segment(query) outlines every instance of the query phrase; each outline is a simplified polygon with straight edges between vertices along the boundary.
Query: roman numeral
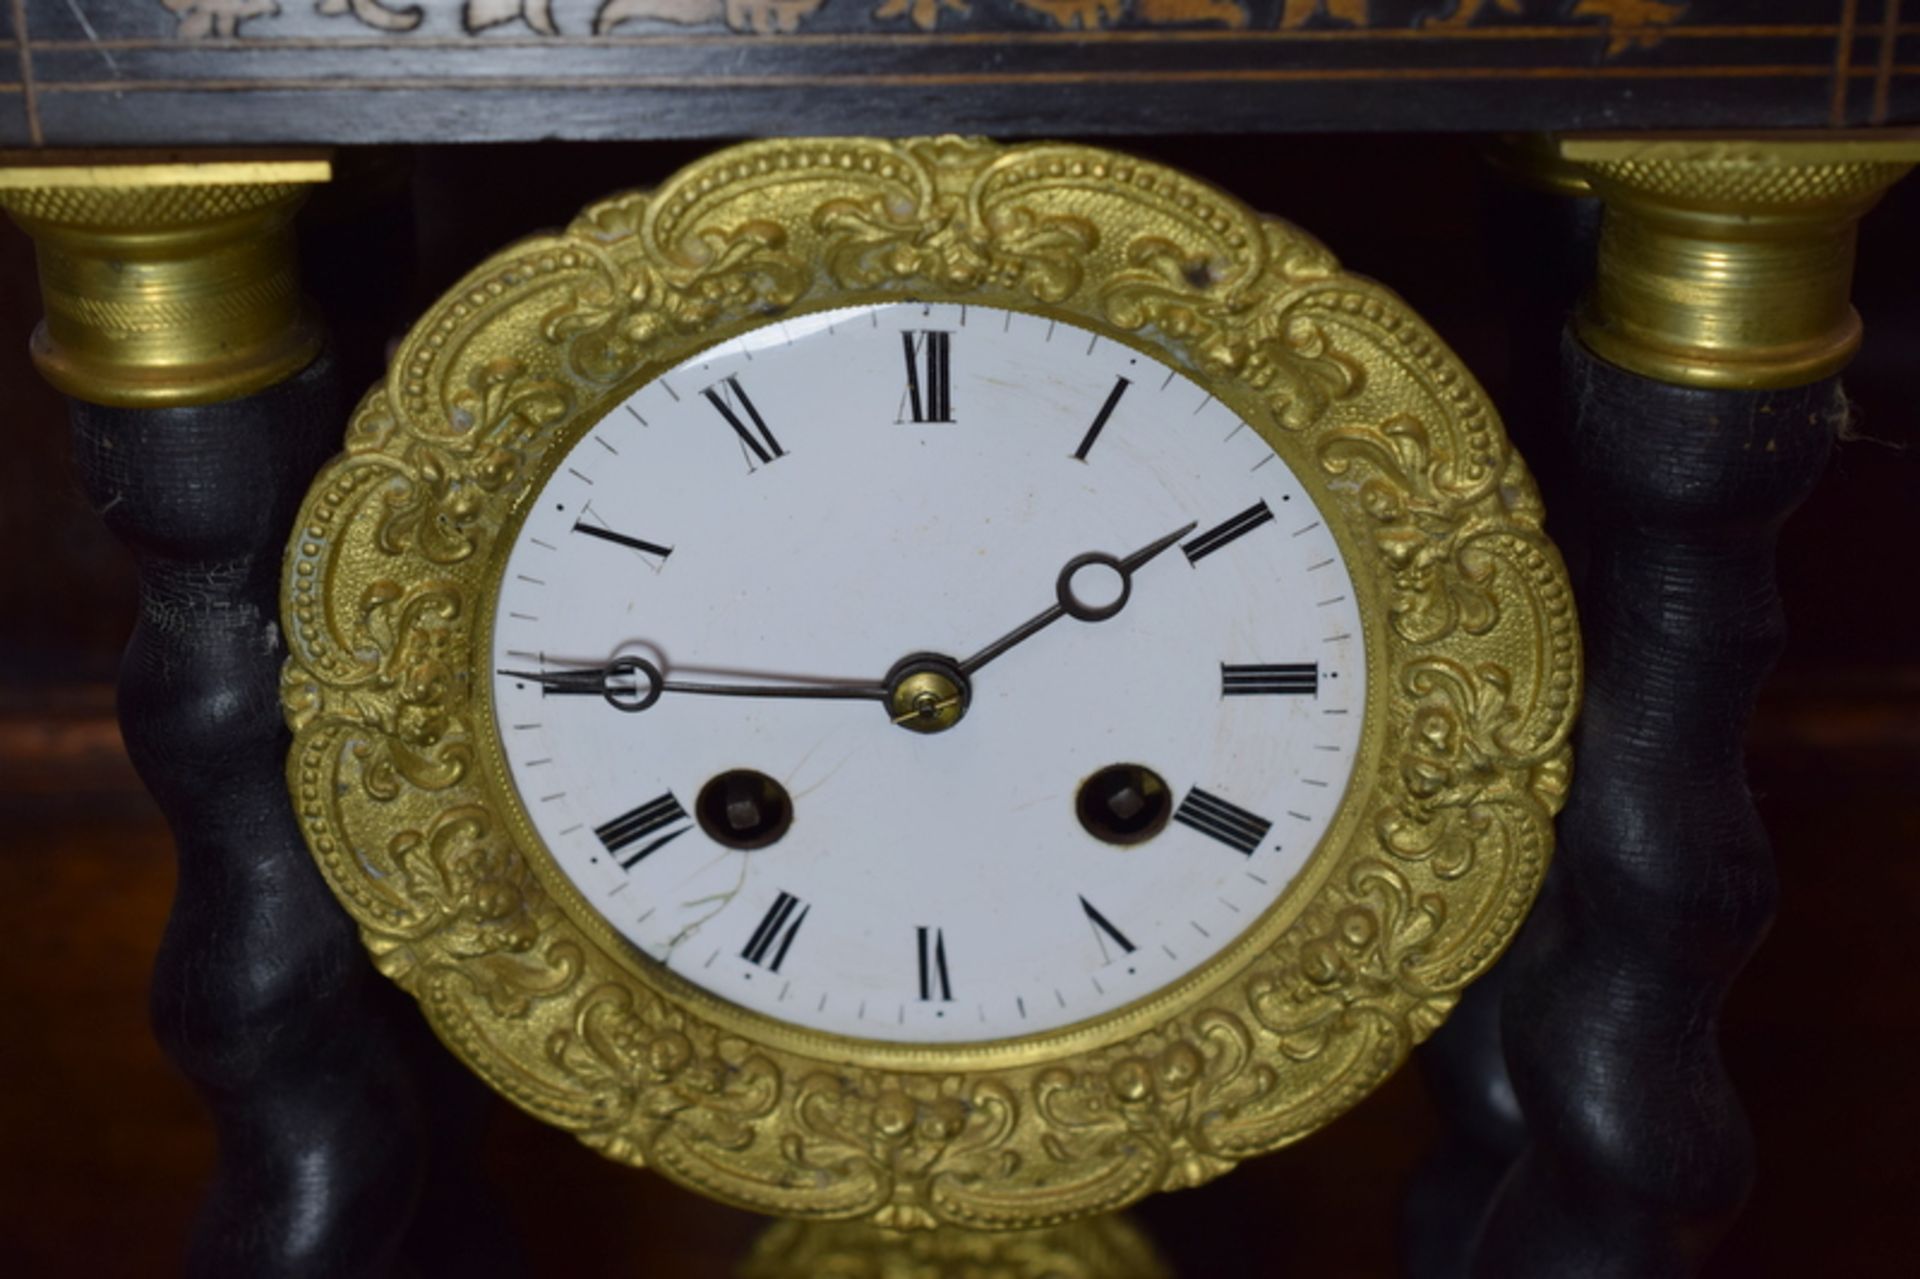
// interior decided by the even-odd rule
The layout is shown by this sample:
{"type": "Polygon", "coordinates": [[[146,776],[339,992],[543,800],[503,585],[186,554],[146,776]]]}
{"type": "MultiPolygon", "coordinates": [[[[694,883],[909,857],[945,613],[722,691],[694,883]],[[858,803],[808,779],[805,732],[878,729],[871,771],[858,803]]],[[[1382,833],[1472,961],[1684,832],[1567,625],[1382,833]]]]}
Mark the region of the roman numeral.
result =
{"type": "Polygon", "coordinates": [[[757,457],[763,466],[786,454],[767,426],[763,418],[740,384],[736,376],[729,376],[703,390],[702,394],[724,418],[738,437],[745,452],[752,454],[747,460],[750,473],[756,469],[751,458],[757,457]],[[742,418],[742,413],[752,422],[751,428],[742,418]]]}
{"type": "Polygon", "coordinates": [[[1246,533],[1270,521],[1275,517],[1263,500],[1219,525],[1200,534],[1182,545],[1183,552],[1193,565],[1246,533]]]}
{"type": "Polygon", "coordinates": [[[1175,812],[1174,819],[1248,855],[1255,851],[1271,826],[1271,822],[1195,787],[1191,790],[1175,812]]]}
{"type": "Polygon", "coordinates": [[[1073,455],[1076,460],[1084,461],[1130,383],[1126,377],[1119,377],[1102,405],[1073,455]]]}
{"type": "Polygon", "coordinates": [[[618,853],[652,836],[657,836],[636,851],[619,859],[621,867],[629,870],[640,861],[692,828],[688,816],[672,792],[668,793],[595,828],[595,834],[610,853],[618,853]]]}
{"type": "Polygon", "coordinates": [[[898,421],[918,423],[952,423],[950,364],[950,331],[902,331],[903,352],[906,366],[907,386],[898,421]]]}
{"type": "Polygon", "coordinates": [[[1222,663],[1223,696],[1270,694],[1317,696],[1319,677],[1319,663],[1259,665],[1230,665],[1222,663]]]}
{"type": "Polygon", "coordinates": [[[939,1000],[950,1003],[953,999],[942,930],[921,926],[916,928],[918,948],[919,998],[923,1001],[930,1001],[935,998],[933,991],[937,980],[939,1000]]]}
{"type": "Polygon", "coordinates": [[[1095,930],[1095,936],[1102,953],[1103,963],[1109,960],[1106,941],[1108,937],[1119,946],[1124,954],[1132,954],[1136,948],[1130,940],[1082,895],[1078,899],[1086,916],[1095,930]]]}
{"type": "Polygon", "coordinates": [[[786,891],[780,891],[740,954],[747,961],[777,973],[810,907],[786,891]]]}
{"type": "Polygon", "coordinates": [[[665,560],[671,553],[673,548],[663,546],[604,527],[576,520],[571,531],[650,554],[665,560]]]}

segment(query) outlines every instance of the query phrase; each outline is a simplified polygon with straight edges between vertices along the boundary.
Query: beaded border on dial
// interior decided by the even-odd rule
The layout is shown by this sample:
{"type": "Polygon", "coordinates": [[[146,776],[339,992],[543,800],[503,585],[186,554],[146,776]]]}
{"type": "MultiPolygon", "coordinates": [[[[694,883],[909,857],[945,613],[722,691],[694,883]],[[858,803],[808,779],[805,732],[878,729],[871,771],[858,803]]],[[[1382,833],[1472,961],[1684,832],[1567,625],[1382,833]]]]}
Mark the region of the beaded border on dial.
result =
{"type": "Polygon", "coordinates": [[[287,769],[305,838],[383,972],[413,993],[444,1042],[508,1099],[600,1150],[741,1206],[789,1217],[865,1217],[893,1227],[1027,1228],[1118,1208],[1152,1191],[1194,1185],[1322,1126],[1386,1078],[1511,939],[1541,882],[1570,768],[1567,736],[1579,693],[1578,640],[1566,574],[1542,531],[1537,493],[1484,395],[1458,360],[1390,291],[1345,273],[1317,241],[1173,170],[1093,147],[939,139],[750,142],[696,162],[659,188],[595,203],[563,232],[518,243],[476,269],[421,318],[351,420],[344,453],[319,476],[304,505],[285,562],[283,706],[296,736],[287,769]],[[1358,769],[1336,822],[1300,879],[1230,960],[1094,1027],[991,1054],[885,1054],[782,1033],[620,953],[575,916],[506,781],[484,686],[491,601],[522,500],[563,451],[629,390],[718,339],[799,310],[901,299],[971,302],[1055,314],[1140,346],[1213,388],[1292,463],[1342,539],[1356,583],[1380,615],[1368,618],[1369,705],[1358,769]]]}

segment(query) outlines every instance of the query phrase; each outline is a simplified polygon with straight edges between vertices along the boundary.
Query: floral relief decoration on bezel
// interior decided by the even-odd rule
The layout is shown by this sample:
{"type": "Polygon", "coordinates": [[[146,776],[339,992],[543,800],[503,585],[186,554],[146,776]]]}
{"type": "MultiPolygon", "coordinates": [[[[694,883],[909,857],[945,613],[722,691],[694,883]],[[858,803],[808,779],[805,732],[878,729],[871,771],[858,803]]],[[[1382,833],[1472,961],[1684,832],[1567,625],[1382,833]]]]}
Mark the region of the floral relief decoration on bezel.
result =
{"type": "Polygon", "coordinates": [[[283,705],[295,735],[287,772],[306,840],[382,971],[415,995],[441,1038],[500,1093],[594,1147],[741,1206],[788,1217],[867,1217],[894,1227],[1029,1228],[1120,1207],[1150,1192],[1195,1185],[1326,1124],[1393,1071],[1511,939],[1540,885],[1569,775],[1568,732],[1579,694],[1578,640],[1566,574],[1542,531],[1537,494],[1482,391],[1432,332],[1386,289],[1345,274],[1314,239],[1174,170],[1093,147],[942,139],[756,142],[718,152],[651,191],[594,203],[568,229],[504,249],[446,294],[408,334],[304,503],[285,562],[283,705]],[[605,951],[548,893],[501,800],[481,710],[488,608],[513,510],[552,450],[568,447],[622,393],[726,334],[807,307],[907,299],[1051,309],[1143,344],[1213,387],[1306,466],[1386,614],[1370,620],[1370,770],[1359,772],[1288,927],[1235,971],[1127,1038],[985,1069],[879,1069],[755,1040],[717,1023],[605,951]]]}

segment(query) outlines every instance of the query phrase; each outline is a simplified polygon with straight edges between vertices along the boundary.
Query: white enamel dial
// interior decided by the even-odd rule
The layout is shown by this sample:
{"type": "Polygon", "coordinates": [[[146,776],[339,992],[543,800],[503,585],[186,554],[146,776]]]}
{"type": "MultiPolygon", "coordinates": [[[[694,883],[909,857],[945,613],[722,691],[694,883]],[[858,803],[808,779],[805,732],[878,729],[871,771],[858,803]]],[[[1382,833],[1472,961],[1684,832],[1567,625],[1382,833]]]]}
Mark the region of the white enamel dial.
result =
{"type": "Polygon", "coordinates": [[[915,1043],[999,1040],[1047,1031],[1116,1011],[1194,971],[1256,922],[1299,872],[1335,817],[1353,771],[1365,704],[1364,627],[1340,549],[1298,479],[1255,431],[1193,381],[1136,349],[1058,320],[997,309],[916,303],[839,310],[779,321],[704,353],[637,391],[578,440],[530,504],[503,574],[493,632],[494,709],[508,767],[532,826],[585,901],[640,952],[722,999],[804,1028],[867,1039],[915,1043]],[[879,694],[904,658],[925,653],[971,697],[924,700],[906,718],[964,712],[938,731],[914,731],[879,694]],[[1069,578],[1073,610],[1018,635],[1059,602],[1063,569],[1093,553],[1069,578]],[[1164,782],[1164,824],[1153,830],[1153,779],[1164,782]]]}

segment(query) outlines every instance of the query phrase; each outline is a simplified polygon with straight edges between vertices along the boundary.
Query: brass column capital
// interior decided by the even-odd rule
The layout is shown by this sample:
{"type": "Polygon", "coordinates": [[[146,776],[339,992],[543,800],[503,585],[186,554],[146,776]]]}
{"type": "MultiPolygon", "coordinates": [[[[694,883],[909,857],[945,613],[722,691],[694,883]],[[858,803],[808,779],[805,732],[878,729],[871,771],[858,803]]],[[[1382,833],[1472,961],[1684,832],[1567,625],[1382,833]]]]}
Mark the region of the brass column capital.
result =
{"type": "Polygon", "coordinates": [[[126,408],[216,403],[265,389],[311,362],[322,343],[321,327],[300,293],[292,219],[310,185],[330,180],[331,163],[319,153],[196,159],[82,153],[66,157],[17,154],[0,160],[0,203],[36,244],[45,317],[33,336],[32,353],[43,375],[62,392],[92,403],[126,408]]]}
{"type": "Polygon", "coordinates": [[[1594,353],[1622,368],[1662,382],[1704,387],[1766,389],[1804,385],[1839,372],[1860,345],[1860,322],[1850,303],[1857,221],[1920,157],[1920,134],[1884,132],[1757,135],[1744,138],[1657,134],[1560,137],[1557,155],[1580,173],[1605,206],[1594,284],[1575,317],[1575,333],[1594,353]]]}

